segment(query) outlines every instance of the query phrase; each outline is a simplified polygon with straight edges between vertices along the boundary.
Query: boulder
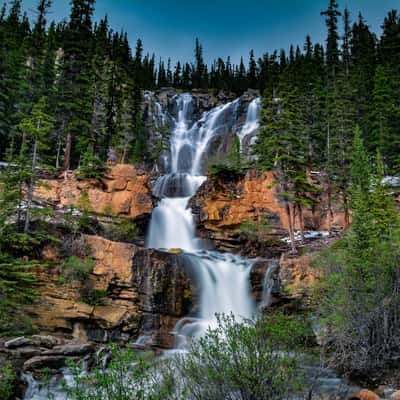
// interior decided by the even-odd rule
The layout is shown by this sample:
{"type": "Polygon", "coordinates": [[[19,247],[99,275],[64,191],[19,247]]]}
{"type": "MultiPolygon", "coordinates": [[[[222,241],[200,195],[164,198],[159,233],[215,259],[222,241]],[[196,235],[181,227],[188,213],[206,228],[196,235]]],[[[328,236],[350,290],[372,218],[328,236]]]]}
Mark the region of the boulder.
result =
{"type": "Polygon", "coordinates": [[[53,336],[46,335],[33,335],[31,338],[34,345],[49,348],[51,348],[60,344],[60,339],[57,338],[53,336]]]}
{"type": "Polygon", "coordinates": [[[400,400],[400,390],[397,391],[391,394],[390,399],[393,400],[400,400]]]}
{"type": "Polygon", "coordinates": [[[57,346],[50,350],[43,352],[43,355],[52,355],[56,356],[61,355],[70,357],[73,356],[80,356],[92,353],[94,352],[94,347],[93,345],[89,343],[84,343],[86,344],[68,344],[60,346],[57,346]]]}
{"type": "Polygon", "coordinates": [[[63,356],[57,356],[49,355],[47,356],[36,356],[29,359],[24,363],[23,368],[26,371],[32,371],[40,369],[48,368],[53,369],[60,369],[65,365],[67,358],[63,356]]]}
{"type": "Polygon", "coordinates": [[[8,349],[14,349],[19,347],[28,346],[32,345],[33,343],[31,339],[24,337],[19,337],[6,341],[4,344],[4,346],[8,349]]]}
{"type": "Polygon", "coordinates": [[[354,394],[350,397],[350,400],[380,400],[380,397],[375,393],[371,391],[366,389],[363,389],[358,392],[354,394]]]}

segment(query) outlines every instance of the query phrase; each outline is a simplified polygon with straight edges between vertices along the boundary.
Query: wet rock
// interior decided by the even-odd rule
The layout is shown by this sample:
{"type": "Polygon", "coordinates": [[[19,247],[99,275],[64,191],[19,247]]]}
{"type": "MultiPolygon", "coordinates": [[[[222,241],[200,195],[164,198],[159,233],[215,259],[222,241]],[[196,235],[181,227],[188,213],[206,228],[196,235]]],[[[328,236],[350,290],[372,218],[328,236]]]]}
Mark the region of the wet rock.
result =
{"type": "Polygon", "coordinates": [[[94,352],[94,346],[91,344],[87,343],[85,344],[68,344],[61,346],[57,346],[50,350],[43,352],[43,355],[61,355],[70,357],[73,356],[80,356],[88,354],[94,352]]]}
{"type": "Polygon", "coordinates": [[[53,336],[46,335],[33,335],[31,338],[33,342],[34,345],[38,346],[42,346],[47,348],[51,348],[60,344],[60,339],[57,338],[53,336]]]}
{"type": "Polygon", "coordinates": [[[395,392],[391,394],[390,399],[393,400],[400,400],[400,389],[399,391],[395,391],[395,392]]]}
{"type": "Polygon", "coordinates": [[[170,254],[182,254],[183,252],[183,250],[181,249],[169,249],[168,252],[170,254]]]}
{"type": "Polygon", "coordinates": [[[4,344],[5,347],[9,349],[14,349],[20,347],[32,345],[32,340],[28,338],[23,337],[19,337],[6,341],[4,344]]]}
{"type": "Polygon", "coordinates": [[[27,360],[22,367],[26,371],[31,371],[38,370],[46,368],[53,369],[60,369],[65,365],[67,358],[63,356],[54,356],[51,355],[47,356],[36,356],[27,360]]]}
{"type": "Polygon", "coordinates": [[[350,396],[349,400],[380,400],[380,397],[375,393],[369,390],[365,389],[363,389],[356,393],[351,396],[350,396]]]}

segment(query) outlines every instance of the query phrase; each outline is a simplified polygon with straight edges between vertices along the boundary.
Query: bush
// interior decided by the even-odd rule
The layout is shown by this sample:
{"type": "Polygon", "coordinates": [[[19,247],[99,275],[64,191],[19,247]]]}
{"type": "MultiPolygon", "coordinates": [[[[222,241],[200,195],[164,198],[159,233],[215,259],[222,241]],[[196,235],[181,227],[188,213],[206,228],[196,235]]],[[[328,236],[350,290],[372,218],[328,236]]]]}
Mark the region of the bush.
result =
{"type": "Polygon", "coordinates": [[[84,258],[84,259],[74,256],[69,256],[64,262],[61,268],[60,280],[63,284],[63,282],[70,282],[75,281],[84,282],[92,272],[94,267],[94,260],[90,258],[84,258]]]}
{"type": "Polygon", "coordinates": [[[14,390],[14,385],[16,378],[16,374],[13,368],[10,364],[6,364],[8,365],[1,365],[0,368],[0,398],[3,400],[10,400],[12,397],[14,390]]]}
{"type": "Polygon", "coordinates": [[[107,168],[105,164],[99,157],[95,156],[91,150],[87,150],[84,154],[81,161],[80,165],[77,171],[77,175],[78,179],[101,179],[107,170],[107,168]]]}
{"type": "Polygon", "coordinates": [[[260,222],[252,221],[245,221],[241,223],[239,230],[242,233],[246,234],[249,238],[253,240],[260,239],[266,239],[271,232],[271,227],[268,223],[259,221],[260,222]]]}
{"type": "Polygon", "coordinates": [[[105,299],[107,295],[107,291],[105,290],[100,290],[94,289],[90,287],[86,287],[81,290],[81,301],[89,305],[96,306],[101,306],[105,305],[105,299]]]}
{"type": "Polygon", "coordinates": [[[110,239],[115,241],[130,242],[136,238],[138,233],[138,229],[136,225],[135,225],[133,221],[127,218],[120,218],[115,221],[113,225],[110,227],[109,232],[110,239]]]}
{"type": "Polygon", "coordinates": [[[36,282],[29,269],[40,265],[33,262],[31,263],[13,258],[10,256],[1,255],[0,258],[0,335],[17,335],[31,332],[31,322],[24,309],[24,306],[31,304],[34,299],[36,294],[34,288],[36,282]]]}
{"type": "Polygon", "coordinates": [[[156,400],[167,400],[171,392],[170,388],[160,382],[156,383],[157,379],[156,374],[152,360],[152,356],[144,354],[140,355],[136,354],[129,349],[125,350],[115,345],[111,345],[111,360],[105,372],[104,366],[100,365],[94,368],[90,374],[85,374],[81,365],[73,363],[69,363],[74,379],[74,385],[70,387],[65,386],[65,390],[68,399],[75,400],[156,400]]]}
{"type": "Polygon", "coordinates": [[[307,328],[304,323],[280,314],[273,314],[255,321],[237,322],[233,316],[218,316],[218,326],[214,329],[209,329],[205,336],[192,344],[188,354],[178,355],[173,364],[178,376],[181,392],[189,399],[199,399],[216,400],[233,398],[239,400],[255,399],[261,400],[294,398],[301,395],[305,384],[305,377],[300,367],[300,353],[305,343],[307,328]]]}

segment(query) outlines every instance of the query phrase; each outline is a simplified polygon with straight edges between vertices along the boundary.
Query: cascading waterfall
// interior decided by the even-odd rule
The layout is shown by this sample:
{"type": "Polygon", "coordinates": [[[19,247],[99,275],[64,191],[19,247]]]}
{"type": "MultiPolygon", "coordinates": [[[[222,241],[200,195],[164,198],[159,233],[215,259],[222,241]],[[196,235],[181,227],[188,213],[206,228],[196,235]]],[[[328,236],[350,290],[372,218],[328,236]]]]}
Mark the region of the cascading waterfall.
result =
{"type": "MultiPolygon", "coordinates": [[[[248,109],[245,123],[242,128],[238,134],[240,141],[241,146],[242,150],[247,138],[248,139],[251,134],[252,135],[256,134],[259,128],[259,119],[261,111],[262,102],[261,98],[256,98],[249,103],[248,109]]],[[[249,141],[251,142],[252,137],[249,141]]]]}
{"type": "Polygon", "coordinates": [[[208,150],[213,138],[226,128],[227,123],[234,129],[237,118],[238,100],[217,107],[204,114],[200,120],[194,123],[190,120],[193,110],[193,97],[188,93],[176,97],[178,113],[171,141],[169,168],[170,173],[160,178],[154,186],[154,194],[161,199],[159,205],[153,212],[146,246],[159,249],[180,248],[185,252],[184,256],[195,276],[200,289],[199,314],[192,318],[186,318],[176,326],[176,348],[186,347],[188,338],[201,336],[209,326],[215,324],[215,313],[232,313],[239,318],[250,318],[257,309],[251,297],[249,275],[252,263],[237,256],[207,250],[204,242],[196,237],[194,219],[188,204],[190,199],[205,180],[204,172],[208,150]]]}

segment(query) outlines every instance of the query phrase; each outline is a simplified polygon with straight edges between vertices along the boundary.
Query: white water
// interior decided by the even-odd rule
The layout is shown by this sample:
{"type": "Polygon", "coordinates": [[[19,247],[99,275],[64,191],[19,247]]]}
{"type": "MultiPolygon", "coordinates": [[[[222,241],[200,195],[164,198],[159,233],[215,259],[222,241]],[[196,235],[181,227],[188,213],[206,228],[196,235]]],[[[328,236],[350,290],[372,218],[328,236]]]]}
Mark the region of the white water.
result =
{"type": "Polygon", "coordinates": [[[258,131],[259,127],[259,119],[261,111],[262,103],[261,98],[257,98],[250,102],[247,113],[246,121],[244,125],[238,134],[240,140],[241,148],[243,148],[246,139],[250,135],[254,135],[258,131]]]}
{"type": "Polygon", "coordinates": [[[207,152],[213,139],[227,123],[234,125],[231,120],[237,121],[238,100],[217,107],[204,114],[199,121],[193,123],[191,119],[193,98],[190,94],[183,94],[176,98],[178,112],[171,140],[169,174],[160,178],[155,185],[154,194],[161,199],[159,205],[153,212],[149,230],[147,247],[163,249],[180,248],[185,252],[185,261],[193,273],[200,289],[200,300],[198,316],[183,319],[176,327],[176,347],[181,348],[186,347],[189,338],[202,336],[208,327],[216,323],[215,315],[232,313],[239,318],[251,318],[256,310],[250,291],[249,275],[252,263],[237,256],[205,250],[205,244],[196,236],[194,219],[188,204],[190,199],[206,179],[203,175],[207,157],[207,152]]]}

